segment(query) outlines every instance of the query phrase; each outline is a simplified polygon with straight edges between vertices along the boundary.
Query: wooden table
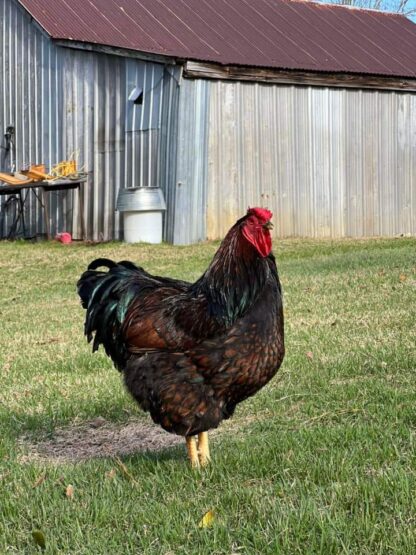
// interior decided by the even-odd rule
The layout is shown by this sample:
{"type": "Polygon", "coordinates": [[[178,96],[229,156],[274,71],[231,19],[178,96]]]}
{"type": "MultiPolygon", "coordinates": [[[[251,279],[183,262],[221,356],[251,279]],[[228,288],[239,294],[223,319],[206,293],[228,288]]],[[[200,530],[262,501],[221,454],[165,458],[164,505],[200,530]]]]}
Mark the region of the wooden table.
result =
{"type": "Polygon", "coordinates": [[[62,179],[51,181],[41,181],[20,185],[16,185],[0,184],[0,195],[14,195],[18,197],[18,214],[15,221],[21,219],[24,233],[25,233],[24,206],[27,196],[23,197],[22,193],[26,190],[34,190],[35,195],[43,209],[46,233],[48,239],[50,239],[49,202],[48,193],[54,191],[78,189],[79,209],[81,232],[81,239],[85,239],[85,228],[83,204],[83,197],[81,193],[81,185],[86,182],[86,177],[73,179],[62,179]],[[35,192],[37,188],[40,192],[40,196],[35,192]]]}

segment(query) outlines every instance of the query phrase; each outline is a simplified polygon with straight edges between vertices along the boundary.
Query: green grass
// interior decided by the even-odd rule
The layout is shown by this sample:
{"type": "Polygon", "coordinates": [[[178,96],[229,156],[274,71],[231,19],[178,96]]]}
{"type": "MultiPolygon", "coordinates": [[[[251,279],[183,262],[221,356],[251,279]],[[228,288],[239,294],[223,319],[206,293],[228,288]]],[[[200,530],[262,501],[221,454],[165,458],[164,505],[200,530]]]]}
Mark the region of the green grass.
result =
{"type": "Polygon", "coordinates": [[[77,463],[35,460],[22,437],[35,443],[52,436],[55,429],[77,425],[98,416],[120,423],[139,418],[146,419],[124,391],[119,376],[102,352],[92,355],[82,335],[83,314],[75,292],[75,281],[90,260],[98,256],[135,260],[152,272],[193,280],[201,274],[218,246],[208,243],[192,247],[105,245],[98,246],[10,243],[0,244],[1,297],[0,372],[0,553],[32,554],[38,551],[31,532],[41,530],[47,542],[44,553],[125,555],[304,554],[411,555],[416,552],[416,392],[416,239],[404,238],[388,240],[356,241],[275,241],[275,251],[285,294],[287,356],[278,376],[256,396],[238,407],[235,418],[223,425],[212,440],[213,465],[201,472],[190,471],[183,448],[176,447],[157,453],[138,453],[121,459],[128,473],[115,458],[92,459],[77,463]],[[202,529],[197,526],[205,511],[215,510],[213,527],[202,529]],[[72,500],[64,494],[68,483],[75,487],[72,500]],[[45,481],[34,485],[46,473],[45,481]]]}

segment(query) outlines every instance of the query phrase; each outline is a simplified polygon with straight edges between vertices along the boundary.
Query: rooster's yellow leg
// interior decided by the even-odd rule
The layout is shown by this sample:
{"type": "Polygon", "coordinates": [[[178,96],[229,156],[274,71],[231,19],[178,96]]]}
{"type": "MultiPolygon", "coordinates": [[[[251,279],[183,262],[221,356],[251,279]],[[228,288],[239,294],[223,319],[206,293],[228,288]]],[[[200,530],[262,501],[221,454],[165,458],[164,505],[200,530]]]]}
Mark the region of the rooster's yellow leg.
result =
{"type": "Polygon", "coordinates": [[[209,463],[210,459],[209,445],[208,438],[208,432],[205,431],[198,434],[198,452],[200,465],[204,467],[209,463]]]}
{"type": "Polygon", "coordinates": [[[198,468],[200,467],[200,463],[198,457],[198,451],[195,436],[187,436],[186,439],[186,443],[189,457],[192,468],[198,468]]]}

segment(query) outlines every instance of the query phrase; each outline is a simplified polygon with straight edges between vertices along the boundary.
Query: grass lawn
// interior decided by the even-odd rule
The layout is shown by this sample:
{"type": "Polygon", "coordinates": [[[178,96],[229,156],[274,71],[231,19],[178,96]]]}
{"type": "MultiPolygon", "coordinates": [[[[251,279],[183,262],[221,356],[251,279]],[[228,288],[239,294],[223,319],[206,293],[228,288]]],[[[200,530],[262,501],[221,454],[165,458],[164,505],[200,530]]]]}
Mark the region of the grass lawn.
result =
{"type": "Polygon", "coordinates": [[[150,422],[125,393],[119,376],[101,351],[93,356],[83,336],[83,314],[75,290],[76,280],[90,260],[98,256],[137,261],[152,272],[193,280],[204,271],[218,244],[203,244],[193,247],[106,245],[0,243],[0,270],[2,285],[0,300],[0,553],[32,554],[41,551],[33,536],[33,531],[47,554],[137,555],[296,554],[413,555],[416,551],[416,239],[402,238],[389,240],[333,241],[296,240],[274,241],[285,298],[287,356],[278,375],[264,390],[238,407],[235,416],[211,436],[212,466],[200,472],[190,470],[182,443],[161,451],[92,457],[76,462],[58,456],[65,446],[55,440],[63,432],[75,451],[88,436],[88,423],[98,419],[115,428],[114,441],[126,426],[150,422]],[[55,441],[56,456],[36,456],[36,445],[55,441]],[[204,528],[197,525],[208,510],[214,510],[213,525],[204,528]],[[81,428],[85,439],[76,439],[81,428]]]}

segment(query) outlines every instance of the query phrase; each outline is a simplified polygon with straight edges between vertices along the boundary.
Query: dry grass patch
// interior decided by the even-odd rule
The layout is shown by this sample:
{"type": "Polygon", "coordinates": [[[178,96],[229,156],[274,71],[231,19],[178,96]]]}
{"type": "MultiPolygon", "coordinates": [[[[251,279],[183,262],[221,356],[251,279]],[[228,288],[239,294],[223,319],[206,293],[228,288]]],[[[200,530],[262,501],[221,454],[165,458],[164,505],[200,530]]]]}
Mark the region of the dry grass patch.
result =
{"type": "Polygon", "coordinates": [[[36,461],[52,463],[59,463],[76,462],[103,457],[124,457],[130,455],[149,451],[153,452],[184,444],[183,438],[169,434],[156,425],[133,418],[125,423],[114,423],[101,417],[97,417],[81,424],[56,428],[51,438],[35,442],[28,436],[19,439],[19,447],[23,453],[20,457],[20,461],[26,463],[36,461]]]}

